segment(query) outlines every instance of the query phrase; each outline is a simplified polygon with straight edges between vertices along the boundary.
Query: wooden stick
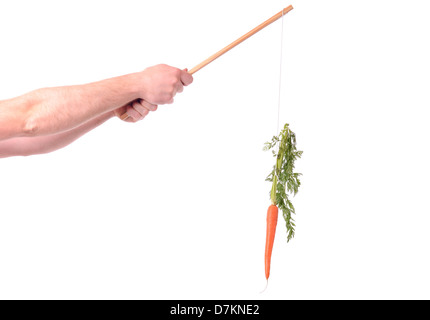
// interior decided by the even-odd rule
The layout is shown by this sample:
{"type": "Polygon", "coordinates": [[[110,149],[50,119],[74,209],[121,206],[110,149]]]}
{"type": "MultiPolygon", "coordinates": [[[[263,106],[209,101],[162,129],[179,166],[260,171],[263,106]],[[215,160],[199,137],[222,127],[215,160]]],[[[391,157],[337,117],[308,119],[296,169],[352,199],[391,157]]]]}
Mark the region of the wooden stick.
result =
{"type": "MultiPolygon", "coordinates": [[[[247,33],[230,44],[221,50],[211,56],[187,72],[193,74],[201,69],[219,57],[232,49],[250,37],[266,27],[276,21],[284,15],[293,9],[292,5],[288,6],[275,15],[259,25],[247,33]]],[[[125,112],[121,117],[121,120],[125,120],[130,116],[125,112]]]]}
{"type": "Polygon", "coordinates": [[[190,74],[193,74],[213,61],[230,50],[238,45],[247,39],[272,23],[276,21],[284,15],[293,9],[292,4],[279,12],[272,17],[256,27],[221,50],[214,54],[210,57],[199,64],[190,70],[189,71],[190,74]]]}

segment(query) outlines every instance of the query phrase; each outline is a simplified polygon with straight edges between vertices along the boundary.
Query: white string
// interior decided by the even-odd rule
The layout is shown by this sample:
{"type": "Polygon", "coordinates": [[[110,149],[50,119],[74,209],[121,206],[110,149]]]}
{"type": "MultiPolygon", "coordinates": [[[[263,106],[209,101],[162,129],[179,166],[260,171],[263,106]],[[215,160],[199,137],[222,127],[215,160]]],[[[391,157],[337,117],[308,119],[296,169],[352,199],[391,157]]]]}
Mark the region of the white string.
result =
{"type": "Polygon", "coordinates": [[[267,289],[268,285],[268,280],[267,278],[266,285],[262,291],[261,290],[260,294],[265,293],[263,292],[267,289]]]}
{"type": "Polygon", "coordinates": [[[282,20],[281,27],[281,40],[280,59],[280,64],[279,79],[279,83],[278,102],[278,107],[277,124],[277,128],[276,135],[280,134],[279,133],[280,117],[281,96],[282,74],[282,70],[283,54],[283,44],[284,18],[284,12],[282,9],[282,13],[281,20],[282,20]]]}

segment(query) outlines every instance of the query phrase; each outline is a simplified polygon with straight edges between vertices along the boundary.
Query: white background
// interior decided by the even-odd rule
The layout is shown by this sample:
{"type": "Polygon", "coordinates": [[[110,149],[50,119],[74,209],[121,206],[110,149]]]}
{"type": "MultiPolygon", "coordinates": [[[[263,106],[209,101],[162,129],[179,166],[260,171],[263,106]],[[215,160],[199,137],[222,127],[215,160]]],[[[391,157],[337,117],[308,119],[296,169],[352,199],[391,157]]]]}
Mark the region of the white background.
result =
{"type": "MultiPolygon", "coordinates": [[[[285,20],[280,123],[288,122],[296,133],[303,158],[297,162],[297,171],[303,173],[302,187],[293,201],[296,208],[296,237],[287,244],[283,219],[280,215],[272,260],[271,278],[265,293],[264,260],[265,222],[271,184],[264,181],[274,162],[270,154],[262,151],[263,144],[275,134],[277,121],[281,20],[275,23],[194,75],[194,83],[176,97],[174,105],[162,106],[140,123],[130,125],[114,118],[65,149],[43,156],[1,159],[0,168],[0,298],[9,299],[429,299],[430,233],[428,122],[430,71],[428,1],[296,1],[285,20]]],[[[278,0],[154,1],[24,1],[1,1],[0,7],[0,99],[10,98],[40,87],[85,83],[137,71],[160,62],[189,69],[291,3],[278,0]]]]}

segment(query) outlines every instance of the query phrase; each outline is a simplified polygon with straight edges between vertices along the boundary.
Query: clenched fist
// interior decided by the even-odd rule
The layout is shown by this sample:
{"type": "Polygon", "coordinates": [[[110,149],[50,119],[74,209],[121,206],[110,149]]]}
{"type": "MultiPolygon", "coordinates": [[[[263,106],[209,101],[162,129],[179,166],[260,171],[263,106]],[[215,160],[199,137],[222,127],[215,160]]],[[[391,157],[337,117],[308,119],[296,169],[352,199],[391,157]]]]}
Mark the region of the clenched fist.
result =
{"type": "Polygon", "coordinates": [[[137,83],[140,99],[135,100],[120,108],[115,111],[115,115],[128,122],[135,122],[141,120],[151,111],[155,111],[158,105],[173,103],[175,95],[183,91],[184,87],[192,83],[193,79],[192,75],[188,73],[187,69],[182,70],[161,63],[160,65],[152,66],[137,74],[137,83]],[[127,116],[123,116],[125,112],[127,116]]]}
{"type": "Polygon", "coordinates": [[[188,69],[182,70],[162,64],[145,69],[141,74],[142,76],[141,98],[152,104],[156,105],[173,103],[176,93],[183,91],[183,87],[192,83],[193,77],[186,71],[188,69]]]}

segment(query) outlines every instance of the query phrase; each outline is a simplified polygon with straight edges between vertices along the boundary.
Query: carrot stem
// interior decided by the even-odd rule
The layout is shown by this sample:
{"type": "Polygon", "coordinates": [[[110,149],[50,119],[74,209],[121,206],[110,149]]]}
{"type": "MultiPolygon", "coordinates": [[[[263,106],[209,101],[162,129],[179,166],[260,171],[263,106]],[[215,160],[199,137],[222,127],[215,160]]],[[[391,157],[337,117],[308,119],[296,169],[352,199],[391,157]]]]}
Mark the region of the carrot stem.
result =
{"type": "Polygon", "coordinates": [[[273,179],[272,187],[271,192],[271,203],[272,205],[276,205],[276,194],[277,180],[277,176],[276,173],[273,179]]]}
{"type": "Polygon", "coordinates": [[[278,179],[278,176],[281,170],[281,166],[283,161],[284,154],[285,153],[280,150],[278,152],[277,159],[275,167],[273,180],[271,192],[271,201],[272,205],[277,205],[276,195],[278,179]]]}

